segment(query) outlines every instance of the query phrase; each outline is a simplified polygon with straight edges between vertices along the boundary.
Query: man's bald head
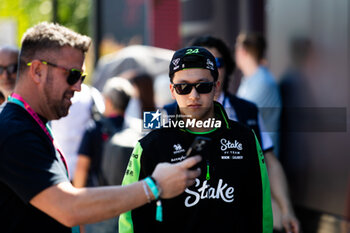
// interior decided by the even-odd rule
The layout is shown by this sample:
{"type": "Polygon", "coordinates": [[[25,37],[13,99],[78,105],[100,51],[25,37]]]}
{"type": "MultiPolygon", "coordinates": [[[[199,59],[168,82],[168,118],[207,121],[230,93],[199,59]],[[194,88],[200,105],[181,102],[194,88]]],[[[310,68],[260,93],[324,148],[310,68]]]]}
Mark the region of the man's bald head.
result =
{"type": "Polygon", "coordinates": [[[0,46],[0,52],[4,52],[5,50],[5,52],[16,53],[17,55],[19,54],[19,50],[16,46],[8,45],[4,45],[0,46]]]}
{"type": "Polygon", "coordinates": [[[17,69],[19,51],[16,47],[7,45],[5,46],[0,46],[0,92],[2,92],[5,97],[5,98],[9,95],[10,95],[14,88],[16,79],[17,69]]]}

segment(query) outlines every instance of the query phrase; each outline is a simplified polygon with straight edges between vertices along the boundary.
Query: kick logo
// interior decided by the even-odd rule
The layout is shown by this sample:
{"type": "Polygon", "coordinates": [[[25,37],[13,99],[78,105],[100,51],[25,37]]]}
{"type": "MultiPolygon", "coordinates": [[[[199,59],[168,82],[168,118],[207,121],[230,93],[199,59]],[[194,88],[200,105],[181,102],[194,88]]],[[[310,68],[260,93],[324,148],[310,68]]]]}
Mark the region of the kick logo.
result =
{"type": "Polygon", "coordinates": [[[178,154],[179,153],[184,152],[186,151],[182,148],[181,144],[174,144],[173,146],[174,150],[173,154],[178,154]]]}
{"type": "Polygon", "coordinates": [[[209,59],[207,59],[207,64],[206,62],[207,67],[205,68],[212,70],[214,70],[214,63],[209,59]]]}
{"type": "Polygon", "coordinates": [[[172,61],[173,65],[176,66],[177,66],[180,60],[180,58],[178,58],[173,60],[172,61]]]}
{"type": "Polygon", "coordinates": [[[159,110],[159,108],[156,112],[154,111],[148,112],[144,112],[143,115],[143,128],[146,129],[157,129],[161,127],[161,114],[159,110]]]}
{"type": "Polygon", "coordinates": [[[177,59],[172,60],[172,62],[174,66],[173,70],[177,70],[179,68],[179,64],[178,66],[180,59],[181,58],[177,58],[177,59]]]}
{"type": "Polygon", "coordinates": [[[176,144],[174,145],[173,146],[176,151],[178,151],[182,149],[182,148],[180,144],[176,144]]]}

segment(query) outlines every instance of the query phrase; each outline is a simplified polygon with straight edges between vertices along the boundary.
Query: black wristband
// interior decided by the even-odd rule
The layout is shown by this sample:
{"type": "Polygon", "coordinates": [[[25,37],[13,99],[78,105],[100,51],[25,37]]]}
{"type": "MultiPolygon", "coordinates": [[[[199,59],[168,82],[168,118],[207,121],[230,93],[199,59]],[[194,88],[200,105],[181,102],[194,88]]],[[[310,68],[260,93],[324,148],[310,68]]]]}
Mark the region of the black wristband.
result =
{"type": "Polygon", "coordinates": [[[151,176],[148,177],[156,184],[156,185],[158,189],[159,193],[159,197],[157,198],[160,198],[162,191],[159,185],[159,184],[155,178],[151,176]]]}

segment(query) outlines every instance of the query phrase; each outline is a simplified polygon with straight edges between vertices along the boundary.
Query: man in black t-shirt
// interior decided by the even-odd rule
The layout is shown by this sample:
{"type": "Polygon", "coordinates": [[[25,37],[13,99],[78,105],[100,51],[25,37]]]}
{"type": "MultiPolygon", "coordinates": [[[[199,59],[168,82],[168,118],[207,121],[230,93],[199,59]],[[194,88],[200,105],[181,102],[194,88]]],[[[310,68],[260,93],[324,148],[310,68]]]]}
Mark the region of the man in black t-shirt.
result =
{"type": "Polygon", "coordinates": [[[185,188],[193,184],[200,171],[187,170],[200,160],[200,156],[172,165],[164,163],[156,166],[151,178],[126,187],[113,186],[109,187],[79,189],[72,186],[70,182],[65,159],[54,143],[47,121],[60,118],[67,115],[75,91],[80,91],[82,82],[86,74],[82,72],[85,54],[90,44],[90,38],[83,36],[57,24],[43,22],[27,30],[22,41],[20,56],[19,72],[15,90],[11,95],[8,103],[0,115],[0,218],[1,232],[11,232],[15,233],[26,232],[75,232],[80,231],[76,225],[95,222],[116,216],[121,213],[140,206],[158,197],[171,198],[183,192],[185,188]],[[151,193],[151,189],[158,190],[156,194],[151,193]]]}

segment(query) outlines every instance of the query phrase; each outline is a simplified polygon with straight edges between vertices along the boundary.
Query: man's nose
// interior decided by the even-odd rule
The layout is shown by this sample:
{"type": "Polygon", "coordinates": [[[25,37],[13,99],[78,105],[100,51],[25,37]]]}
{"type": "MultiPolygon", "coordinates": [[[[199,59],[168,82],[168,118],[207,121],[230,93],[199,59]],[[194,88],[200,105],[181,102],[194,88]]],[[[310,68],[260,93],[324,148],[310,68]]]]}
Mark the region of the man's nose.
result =
{"type": "Polygon", "coordinates": [[[72,90],[79,92],[81,91],[81,89],[82,81],[80,80],[75,83],[76,84],[71,85],[72,90]]]}
{"type": "Polygon", "coordinates": [[[198,99],[199,98],[199,94],[194,86],[193,88],[192,86],[192,89],[190,93],[188,94],[191,96],[188,96],[192,99],[198,99]]]}
{"type": "Polygon", "coordinates": [[[8,69],[3,70],[3,71],[0,75],[0,77],[7,79],[12,75],[6,70],[8,69]]]}

